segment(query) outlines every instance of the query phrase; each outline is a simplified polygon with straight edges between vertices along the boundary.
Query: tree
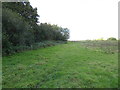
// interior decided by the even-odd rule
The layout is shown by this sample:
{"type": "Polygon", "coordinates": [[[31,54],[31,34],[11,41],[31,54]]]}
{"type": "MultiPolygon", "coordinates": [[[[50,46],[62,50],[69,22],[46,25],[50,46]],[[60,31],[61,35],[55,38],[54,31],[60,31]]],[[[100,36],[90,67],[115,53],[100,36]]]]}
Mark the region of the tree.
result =
{"type": "Polygon", "coordinates": [[[111,37],[106,40],[118,40],[116,38],[112,37],[111,37]]]}
{"type": "Polygon", "coordinates": [[[39,27],[40,28],[40,32],[39,30],[37,34],[39,35],[37,36],[41,35],[44,37],[40,37],[44,40],[63,40],[63,41],[68,39],[69,37],[69,29],[67,28],[63,28],[56,25],[53,25],[45,23],[41,23],[39,27]],[[41,34],[40,35],[40,33],[41,33],[41,34]]]}
{"type": "Polygon", "coordinates": [[[8,54],[12,53],[13,52],[18,52],[19,50],[23,51],[21,50],[25,47],[30,47],[31,49],[32,45],[33,45],[42,41],[49,40],[56,40],[66,41],[69,37],[69,29],[60,27],[56,25],[46,24],[48,23],[41,23],[40,25],[36,24],[38,23],[38,19],[39,15],[37,13],[37,8],[32,8],[32,7],[29,2],[5,2],[3,3],[2,16],[2,28],[3,36],[2,40],[3,46],[3,53],[8,54]]]}
{"type": "Polygon", "coordinates": [[[29,21],[30,24],[37,23],[38,23],[38,19],[39,15],[37,13],[37,8],[33,8],[30,4],[29,2],[3,2],[2,5],[3,8],[7,8],[10,9],[15,12],[22,16],[25,20],[25,21],[29,21]]]}
{"type": "Polygon", "coordinates": [[[33,31],[28,23],[25,21],[24,20],[18,13],[16,13],[9,9],[5,9],[5,8],[1,11],[3,11],[2,14],[2,25],[3,39],[2,37],[3,41],[2,39],[3,45],[3,49],[5,49],[9,47],[17,46],[21,46],[25,45],[29,46],[30,45],[34,42],[34,35],[32,31],[33,31]]]}

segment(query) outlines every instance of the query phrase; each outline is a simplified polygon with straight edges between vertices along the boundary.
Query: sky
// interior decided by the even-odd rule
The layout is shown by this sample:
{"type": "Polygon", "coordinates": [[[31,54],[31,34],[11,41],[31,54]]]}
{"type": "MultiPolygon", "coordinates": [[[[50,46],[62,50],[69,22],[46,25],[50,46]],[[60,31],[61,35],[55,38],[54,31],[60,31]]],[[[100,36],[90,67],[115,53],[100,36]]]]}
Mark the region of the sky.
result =
{"type": "Polygon", "coordinates": [[[40,16],[39,20],[41,24],[46,22],[52,24],[56,24],[64,28],[69,28],[70,32],[70,39],[68,40],[92,40],[100,38],[106,39],[110,37],[113,37],[118,38],[118,1],[120,0],[29,0],[31,5],[35,8],[36,6],[38,10],[38,13],[40,16]]]}

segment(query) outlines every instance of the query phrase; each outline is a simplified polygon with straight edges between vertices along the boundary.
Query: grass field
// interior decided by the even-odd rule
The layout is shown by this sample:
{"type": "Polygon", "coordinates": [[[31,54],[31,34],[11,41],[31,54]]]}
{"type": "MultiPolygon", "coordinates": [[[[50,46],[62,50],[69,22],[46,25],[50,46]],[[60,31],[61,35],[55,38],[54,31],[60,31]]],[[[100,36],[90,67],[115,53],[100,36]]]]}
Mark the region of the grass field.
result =
{"type": "Polygon", "coordinates": [[[100,44],[92,44],[92,48],[90,42],[68,42],[68,44],[65,44],[43,48],[36,50],[27,51],[10,56],[3,57],[3,84],[2,82],[3,88],[31,88],[29,87],[36,88],[117,88],[118,86],[118,55],[116,47],[118,46],[112,44],[111,47],[108,43],[104,45],[103,44],[107,42],[102,42],[101,46],[102,45],[103,45],[101,48],[98,48],[100,44]],[[109,51],[106,51],[105,47],[107,48],[109,45],[112,49],[106,49],[109,51]]]}

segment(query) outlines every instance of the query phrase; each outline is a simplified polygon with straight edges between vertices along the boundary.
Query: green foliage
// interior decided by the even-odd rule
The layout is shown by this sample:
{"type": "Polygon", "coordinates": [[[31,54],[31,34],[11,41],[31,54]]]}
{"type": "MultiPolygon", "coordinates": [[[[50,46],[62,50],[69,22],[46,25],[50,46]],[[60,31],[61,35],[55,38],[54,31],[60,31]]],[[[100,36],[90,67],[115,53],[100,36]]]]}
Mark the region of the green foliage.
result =
{"type": "MultiPolygon", "coordinates": [[[[19,46],[24,45],[28,46],[34,42],[34,38],[31,27],[30,26],[26,21],[24,21],[22,17],[18,14],[9,9],[3,9],[2,16],[2,26],[3,38],[2,43],[3,41],[3,51],[7,52],[6,50],[9,48],[13,49],[11,47],[15,46],[19,46]]],[[[11,53],[9,49],[7,54],[11,53]]]]}
{"type": "Polygon", "coordinates": [[[112,37],[111,37],[106,40],[118,40],[116,38],[112,37]]]}
{"type": "Polygon", "coordinates": [[[60,27],[56,25],[53,25],[45,23],[41,23],[39,26],[39,27],[36,33],[36,39],[38,42],[42,40],[62,40],[63,41],[68,39],[69,37],[69,29],[60,27]]]}
{"type": "Polygon", "coordinates": [[[17,13],[24,18],[24,20],[29,22],[31,24],[37,23],[38,21],[39,14],[38,16],[37,12],[37,8],[32,8],[32,7],[29,2],[3,2],[2,4],[3,8],[8,8],[17,13]]]}
{"type": "Polygon", "coordinates": [[[18,52],[25,50],[32,49],[39,47],[38,43],[48,40],[59,40],[64,41],[68,39],[69,33],[68,34],[69,30],[67,28],[63,28],[56,25],[53,25],[45,23],[46,24],[41,23],[40,25],[36,24],[38,23],[38,19],[39,15],[37,13],[37,8],[32,8],[32,7],[29,2],[4,2],[2,6],[3,6],[2,15],[2,28],[3,36],[2,40],[3,44],[3,55],[9,55],[13,53],[18,52]]]}

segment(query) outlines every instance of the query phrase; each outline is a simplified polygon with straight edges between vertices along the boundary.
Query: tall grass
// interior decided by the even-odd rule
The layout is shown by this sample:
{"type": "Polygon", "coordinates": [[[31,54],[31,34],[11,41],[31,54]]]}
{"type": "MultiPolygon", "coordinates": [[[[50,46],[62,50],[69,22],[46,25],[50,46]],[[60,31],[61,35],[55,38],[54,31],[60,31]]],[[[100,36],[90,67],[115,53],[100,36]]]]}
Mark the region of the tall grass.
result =
{"type": "Polygon", "coordinates": [[[107,53],[113,53],[111,54],[119,52],[118,48],[118,44],[119,46],[120,44],[119,45],[117,40],[113,41],[115,40],[88,40],[86,41],[80,41],[80,44],[85,47],[88,48],[96,49],[97,47],[97,50],[107,53]]]}

